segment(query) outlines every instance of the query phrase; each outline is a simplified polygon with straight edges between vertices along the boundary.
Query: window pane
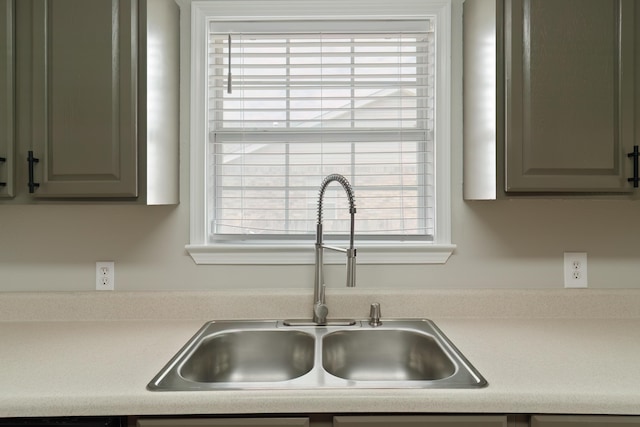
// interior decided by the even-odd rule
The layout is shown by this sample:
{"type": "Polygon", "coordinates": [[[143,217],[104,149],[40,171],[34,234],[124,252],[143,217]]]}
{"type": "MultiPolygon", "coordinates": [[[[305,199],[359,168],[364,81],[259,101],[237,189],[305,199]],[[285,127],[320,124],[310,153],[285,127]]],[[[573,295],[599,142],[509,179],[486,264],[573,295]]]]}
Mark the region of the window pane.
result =
{"type": "MultiPolygon", "coordinates": [[[[232,34],[230,69],[228,35],[212,32],[210,36],[209,93],[210,219],[212,235],[273,236],[314,234],[319,185],[327,174],[340,173],[350,180],[356,192],[357,233],[377,237],[417,236],[430,241],[433,233],[433,80],[433,33],[337,34],[232,34]],[[227,93],[229,70],[231,74],[231,93],[227,93]]],[[[325,232],[345,235],[350,225],[345,192],[337,185],[325,193],[323,217],[325,232]]]]}

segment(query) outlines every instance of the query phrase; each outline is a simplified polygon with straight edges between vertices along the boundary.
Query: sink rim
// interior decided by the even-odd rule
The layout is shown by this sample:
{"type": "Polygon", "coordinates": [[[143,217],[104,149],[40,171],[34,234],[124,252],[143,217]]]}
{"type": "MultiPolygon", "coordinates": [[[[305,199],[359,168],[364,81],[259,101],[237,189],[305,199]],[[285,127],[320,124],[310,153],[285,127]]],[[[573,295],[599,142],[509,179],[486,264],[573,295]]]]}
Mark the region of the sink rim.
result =
{"type": "Polygon", "coordinates": [[[285,326],[284,320],[213,320],[205,323],[200,329],[164,366],[147,385],[147,389],[151,391],[259,390],[300,389],[344,389],[348,388],[363,389],[477,389],[488,386],[486,380],[431,320],[425,319],[383,319],[383,325],[376,327],[369,326],[368,320],[357,320],[353,326],[285,326]],[[315,340],[313,365],[310,371],[303,375],[289,380],[260,382],[196,382],[183,378],[179,373],[179,367],[193,351],[203,339],[213,334],[248,331],[268,330],[289,331],[302,332],[313,336],[315,340]],[[340,378],[326,371],[323,366],[322,353],[323,349],[322,345],[325,335],[344,330],[404,330],[432,336],[455,366],[454,374],[443,379],[425,380],[355,380],[340,378]]]}

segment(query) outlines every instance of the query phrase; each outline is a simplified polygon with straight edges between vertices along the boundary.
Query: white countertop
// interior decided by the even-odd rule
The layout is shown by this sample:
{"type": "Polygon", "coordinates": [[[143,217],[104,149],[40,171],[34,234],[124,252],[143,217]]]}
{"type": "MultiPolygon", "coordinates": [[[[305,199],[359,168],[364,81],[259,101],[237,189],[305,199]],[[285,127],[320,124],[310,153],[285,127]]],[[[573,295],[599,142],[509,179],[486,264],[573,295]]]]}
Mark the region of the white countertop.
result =
{"type": "MultiPolygon", "coordinates": [[[[615,315],[616,307],[612,307],[612,318],[518,317],[493,318],[429,316],[489,382],[487,388],[466,390],[364,390],[360,389],[332,390],[166,392],[148,392],[145,385],[209,318],[177,319],[139,319],[93,320],[84,318],[69,320],[74,315],[50,314],[52,320],[4,319],[0,323],[0,417],[27,416],[279,413],[406,412],[531,413],[621,414],[640,415],[640,318],[615,315]]],[[[38,296],[4,296],[13,303],[24,298],[33,303],[38,296]]],[[[640,293],[632,293],[621,299],[637,298],[640,293]]],[[[63,295],[52,298],[73,298],[79,295],[63,295]]]]}

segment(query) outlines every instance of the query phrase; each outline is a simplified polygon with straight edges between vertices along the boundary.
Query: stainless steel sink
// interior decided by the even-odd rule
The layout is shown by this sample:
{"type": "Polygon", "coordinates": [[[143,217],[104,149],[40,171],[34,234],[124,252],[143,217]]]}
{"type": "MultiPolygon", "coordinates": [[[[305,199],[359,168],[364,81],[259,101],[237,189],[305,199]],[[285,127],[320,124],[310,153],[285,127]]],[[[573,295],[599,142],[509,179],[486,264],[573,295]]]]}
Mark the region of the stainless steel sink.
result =
{"type": "Polygon", "coordinates": [[[184,379],[196,382],[271,382],[284,381],[299,377],[310,371],[314,364],[314,348],[315,340],[313,336],[299,331],[279,330],[239,330],[212,335],[204,338],[180,367],[178,372],[184,379]]]}
{"type": "Polygon", "coordinates": [[[282,321],[209,321],[169,362],[146,387],[153,391],[259,389],[367,388],[477,388],[487,386],[486,381],[430,320],[393,320],[385,319],[381,326],[373,327],[365,321],[356,321],[354,325],[331,326],[286,326],[282,321]]]}
{"type": "Polygon", "coordinates": [[[369,329],[367,330],[351,330],[334,332],[324,336],[322,361],[324,369],[331,374],[348,380],[365,381],[421,381],[440,380],[453,376],[457,367],[433,336],[406,330],[369,329]]]}

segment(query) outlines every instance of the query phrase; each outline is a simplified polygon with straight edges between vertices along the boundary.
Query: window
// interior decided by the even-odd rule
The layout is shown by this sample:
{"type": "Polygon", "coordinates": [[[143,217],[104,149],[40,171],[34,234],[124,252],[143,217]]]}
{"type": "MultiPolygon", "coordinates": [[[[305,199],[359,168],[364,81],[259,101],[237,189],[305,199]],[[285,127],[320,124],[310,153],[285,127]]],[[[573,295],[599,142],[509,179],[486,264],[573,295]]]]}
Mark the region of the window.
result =
{"type": "MultiPolygon", "coordinates": [[[[318,190],[324,176],[337,172],[350,179],[356,194],[356,235],[359,262],[443,262],[450,256],[448,149],[449,122],[448,39],[450,4],[442,1],[420,2],[401,0],[391,15],[383,1],[323,2],[259,2],[222,0],[192,3],[192,215],[190,252],[197,263],[312,263],[318,190]]],[[[338,186],[330,186],[325,196],[323,215],[326,238],[339,240],[348,234],[349,216],[345,192],[338,186]]]]}

